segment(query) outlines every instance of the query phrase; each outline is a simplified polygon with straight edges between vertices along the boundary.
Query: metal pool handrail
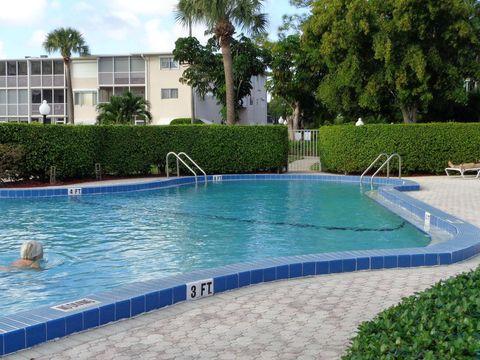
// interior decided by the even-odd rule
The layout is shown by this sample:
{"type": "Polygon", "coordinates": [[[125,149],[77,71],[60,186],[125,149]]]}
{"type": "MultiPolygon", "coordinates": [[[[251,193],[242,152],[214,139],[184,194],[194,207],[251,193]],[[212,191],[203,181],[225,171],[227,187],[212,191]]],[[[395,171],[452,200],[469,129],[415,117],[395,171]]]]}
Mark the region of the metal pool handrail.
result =
{"type": "Polygon", "coordinates": [[[364,177],[372,168],[378,161],[379,160],[383,157],[389,158],[389,155],[386,153],[382,153],[378,155],[378,156],[370,165],[362,174],[360,178],[360,183],[361,185],[364,177]]]}
{"type": "Polygon", "coordinates": [[[170,155],[172,155],[176,158],[177,172],[177,176],[180,176],[180,172],[179,163],[180,162],[191,172],[194,174],[195,178],[195,183],[199,182],[198,181],[198,176],[196,172],[181,158],[182,155],[186,157],[194,166],[195,167],[201,171],[204,175],[205,184],[207,184],[207,176],[204,170],[198,166],[199,165],[195,163],[191,157],[186,154],[187,153],[182,152],[178,154],[174,152],[169,152],[166,157],[166,166],[165,164],[167,179],[169,176],[169,171],[168,162],[170,155]]]}
{"type": "Polygon", "coordinates": [[[370,183],[373,184],[373,179],[382,169],[386,164],[387,166],[387,177],[389,177],[389,166],[390,160],[391,160],[395,157],[399,158],[398,159],[399,165],[399,176],[398,174],[399,179],[401,178],[401,174],[402,160],[401,156],[397,153],[392,153],[388,158],[377,170],[372,176],[370,180],[370,183]]]}
{"type": "Polygon", "coordinates": [[[205,171],[188,155],[184,152],[181,152],[177,154],[179,157],[184,156],[199,170],[203,173],[204,177],[204,180],[206,184],[207,182],[207,175],[205,171]]]}

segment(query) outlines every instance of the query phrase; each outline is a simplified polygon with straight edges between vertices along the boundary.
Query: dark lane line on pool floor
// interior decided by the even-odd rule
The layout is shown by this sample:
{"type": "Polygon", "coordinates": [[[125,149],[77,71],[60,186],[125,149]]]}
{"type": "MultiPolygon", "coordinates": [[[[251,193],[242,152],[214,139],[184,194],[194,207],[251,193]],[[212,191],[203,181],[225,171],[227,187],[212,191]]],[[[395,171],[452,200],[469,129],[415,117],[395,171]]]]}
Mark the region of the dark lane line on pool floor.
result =
{"type": "MultiPolygon", "coordinates": [[[[282,222],[268,221],[252,219],[245,219],[218,215],[200,214],[183,212],[167,211],[165,210],[141,208],[142,209],[134,209],[150,213],[156,212],[167,213],[171,215],[193,218],[228,221],[235,222],[249,223],[263,225],[285,226],[320,229],[334,231],[372,232],[391,232],[399,230],[406,226],[405,220],[398,225],[393,227],[374,228],[362,227],[346,227],[322,225],[309,224],[282,222]]],[[[73,201],[75,201],[81,204],[98,206],[107,207],[111,209],[127,209],[132,210],[128,206],[112,205],[81,200],[77,198],[73,201]]]]}

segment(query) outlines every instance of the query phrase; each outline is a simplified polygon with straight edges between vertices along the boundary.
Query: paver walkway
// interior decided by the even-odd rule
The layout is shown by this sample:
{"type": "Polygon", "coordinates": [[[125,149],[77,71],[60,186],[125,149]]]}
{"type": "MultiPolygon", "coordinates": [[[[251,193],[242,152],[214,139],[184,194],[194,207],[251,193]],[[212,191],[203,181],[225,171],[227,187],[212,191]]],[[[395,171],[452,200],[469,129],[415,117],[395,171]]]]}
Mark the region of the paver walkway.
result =
{"type": "MultiPolygon", "coordinates": [[[[193,302],[183,303],[133,319],[113,324],[91,331],[75,335],[6,357],[12,359],[176,359],[338,359],[344,352],[361,321],[371,319],[380,311],[399,302],[401,298],[422,290],[443,279],[478,266],[480,262],[480,256],[462,263],[439,267],[372,271],[322,276],[263,284],[241,289],[193,302]]],[[[442,177],[415,178],[425,190],[409,194],[468,221],[480,227],[480,180],[449,179],[442,177]]]]}

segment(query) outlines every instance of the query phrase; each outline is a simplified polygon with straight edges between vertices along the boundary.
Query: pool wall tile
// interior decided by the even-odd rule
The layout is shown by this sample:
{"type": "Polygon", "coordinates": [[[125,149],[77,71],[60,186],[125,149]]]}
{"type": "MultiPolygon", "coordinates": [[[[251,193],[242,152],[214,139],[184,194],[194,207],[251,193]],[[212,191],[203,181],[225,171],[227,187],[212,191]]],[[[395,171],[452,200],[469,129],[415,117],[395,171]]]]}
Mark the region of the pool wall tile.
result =
{"type": "Polygon", "coordinates": [[[346,259],[342,260],[342,268],[343,272],[351,272],[356,270],[356,260],[354,259],[346,259]]]}
{"type": "Polygon", "coordinates": [[[371,259],[371,269],[380,269],[384,268],[384,257],[382,256],[373,256],[371,259]]]}
{"type": "Polygon", "coordinates": [[[251,270],[251,284],[256,284],[260,283],[264,281],[263,277],[264,273],[262,269],[251,270]]]}
{"type": "Polygon", "coordinates": [[[251,272],[249,271],[239,272],[239,287],[248,286],[251,284],[251,272]]]}
{"type": "Polygon", "coordinates": [[[100,314],[99,321],[100,325],[102,325],[115,321],[115,305],[113,304],[110,304],[102,306],[99,309],[100,314]]]}
{"type": "Polygon", "coordinates": [[[52,320],[47,322],[46,325],[46,340],[50,340],[62,337],[66,335],[66,331],[65,318],[59,318],[61,319],[52,320]]]}
{"type": "Polygon", "coordinates": [[[425,264],[425,255],[423,254],[413,254],[411,258],[411,265],[415,267],[416,266],[424,266],[425,264]]]}
{"type": "Polygon", "coordinates": [[[302,264],[300,263],[296,263],[298,264],[290,264],[289,267],[289,277],[292,278],[301,277],[302,275],[302,264]]]}
{"type": "MultiPolygon", "coordinates": [[[[376,178],[373,183],[380,186],[377,191],[379,196],[377,200],[384,206],[395,212],[389,205],[380,201],[384,199],[423,219],[426,210],[430,213],[431,224],[451,234],[452,240],[423,248],[355,251],[317,254],[270,259],[226,266],[127,285],[91,297],[101,302],[100,306],[77,311],[67,314],[45,307],[11,316],[0,317],[0,356],[52,339],[118,320],[128,318],[139,314],[186,300],[186,283],[213,277],[215,293],[263,282],[306,276],[374,269],[440,265],[449,264],[467,259],[480,253],[480,230],[475,227],[441,211],[408,196],[403,192],[420,190],[419,184],[406,180],[376,178]]],[[[126,184],[111,186],[89,187],[81,187],[83,195],[113,193],[165,188],[195,183],[194,177],[183,177],[138,184],[126,184]]],[[[223,175],[222,181],[257,180],[281,180],[318,181],[338,183],[359,183],[359,176],[304,175],[296,174],[266,174],[254,175],[223,175]]],[[[37,188],[33,189],[0,189],[0,198],[43,198],[51,196],[67,196],[67,188],[37,188]]],[[[209,183],[214,179],[210,174],[209,183]]],[[[422,231],[422,227],[414,224],[422,231]]]]}
{"type": "Polygon", "coordinates": [[[238,288],[239,286],[238,274],[233,274],[225,277],[225,290],[230,290],[238,288]]]}
{"type": "Polygon", "coordinates": [[[18,351],[25,348],[26,346],[26,342],[25,329],[18,329],[4,334],[4,354],[7,354],[18,351]]]}
{"type": "Polygon", "coordinates": [[[329,273],[339,273],[343,272],[343,260],[334,260],[329,262],[329,273]]]}
{"type": "Polygon", "coordinates": [[[70,315],[65,318],[66,328],[66,335],[73,334],[71,333],[79,332],[83,330],[83,313],[80,313],[76,314],[70,315]]]}
{"type": "Polygon", "coordinates": [[[287,265],[276,266],[276,278],[277,280],[288,279],[289,277],[289,266],[287,265]]]}
{"type": "Polygon", "coordinates": [[[173,290],[173,304],[186,300],[186,285],[179,285],[181,286],[174,287],[173,290]]]}
{"type": "Polygon", "coordinates": [[[438,265],[439,263],[439,258],[438,254],[426,254],[425,257],[425,265],[427,266],[431,266],[438,265]]]}
{"type": "Polygon", "coordinates": [[[316,275],[316,263],[314,262],[306,262],[308,263],[303,263],[302,267],[303,269],[302,275],[305,276],[311,276],[316,275]]]}
{"type": "Polygon", "coordinates": [[[115,320],[118,320],[127,318],[131,317],[131,301],[129,300],[124,300],[115,303],[115,320]]]}
{"type": "Polygon", "coordinates": [[[327,261],[319,261],[321,262],[316,262],[316,275],[329,274],[329,262],[327,261]]]}
{"type": "Polygon", "coordinates": [[[217,294],[226,291],[226,276],[220,276],[214,278],[214,293],[217,294]]]}
{"type": "Polygon", "coordinates": [[[160,303],[159,292],[157,291],[153,292],[152,292],[145,295],[146,311],[147,312],[152,310],[157,309],[160,307],[160,303]]]}
{"type": "Polygon", "coordinates": [[[393,268],[397,268],[398,266],[398,257],[396,256],[385,256],[384,259],[384,266],[386,269],[393,268]]]}
{"type": "Polygon", "coordinates": [[[411,267],[411,256],[409,255],[400,255],[398,258],[398,267],[404,267],[402,268],[411,267]]]}
{"type": "Polygon", "coordinates": [[[360,271],[361,270],[366,270],[370,269],[370,258],[366,257],[361,257],[363,258],[357,258],[356,261],[356,270],[360,271]]]}
{"type": "Polygon", "coordinates": [[[264,282],[267,282],[274,281],[277,279],[276,274],[276,267],[270,267],[272,268],[268,268],[264,269],[264,282]]]}
{"type": "Polygon", "coordinates": [[[139,297],[132,298],[131,301],[131,315],[132,317],[145,312],[146,304],[145,296],[137,296],[139,297]]]}
{"type": "MultiPolygon", "coordinates": [[[[93,327],[98,327],[100,322],[99,319],[99,311],[98,307],[93,309],[87,310],[83,312],[83,314],[84,326],[83,324],[84,329],[95,328],[93,327]]],[[[48,334],[48,327],[47,329],[47,336],[48,334]]]]}
{"type": "Polygon", "coordinates": [[[169,306],[173,304],[173,289],[171,288],[169,289],[165,289],[160,291],[159,294],[159,307],[161,308],[167,306],[169,306]]]}
{"type": "Polygon", "coordinates": [[[42,324],[33,325],[26,328],[26,347],[30,347],[44,342],[47,340],[46,333],[46,324],[42,323],[42,324]]]}

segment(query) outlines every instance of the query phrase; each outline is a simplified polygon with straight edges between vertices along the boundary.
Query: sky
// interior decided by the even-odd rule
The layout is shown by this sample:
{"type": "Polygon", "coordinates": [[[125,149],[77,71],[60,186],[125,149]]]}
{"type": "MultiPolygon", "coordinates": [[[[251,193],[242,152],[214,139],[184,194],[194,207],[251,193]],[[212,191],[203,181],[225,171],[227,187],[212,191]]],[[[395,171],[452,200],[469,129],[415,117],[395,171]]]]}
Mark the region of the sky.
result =
{"type": "MultiPolygon", "coordinates": [[[[177,37],[188,36],[188,30],[175,22],[173,10],[178,0],[14,0],[2,1],[2,9],[0,13],[0,58],[23,58],[27,56],[38,56],[45,53],[41,46],[48,32],[59,27],[73,27],[83,34],[92,54],[123,54],[147,52],[172,52],[177,37]]],[[[288,0],[266,0],[264,10],[269,16],[268,34],[274,39],[283,15],[297,12],[289,4],[288,0]]],[[[193,35],[204,41],[204,26],[194,26],[193,35]]]]}

